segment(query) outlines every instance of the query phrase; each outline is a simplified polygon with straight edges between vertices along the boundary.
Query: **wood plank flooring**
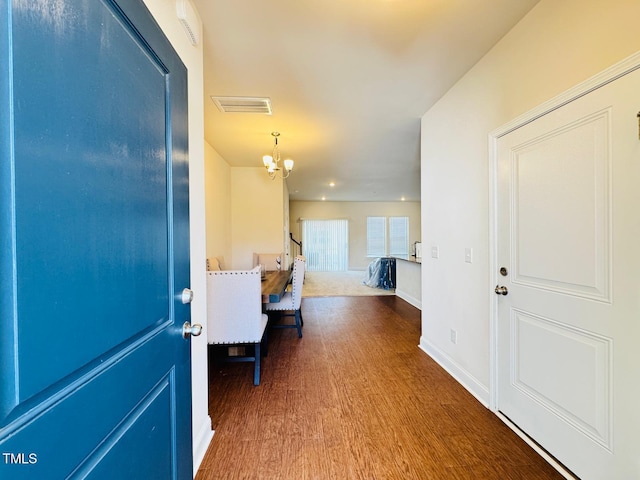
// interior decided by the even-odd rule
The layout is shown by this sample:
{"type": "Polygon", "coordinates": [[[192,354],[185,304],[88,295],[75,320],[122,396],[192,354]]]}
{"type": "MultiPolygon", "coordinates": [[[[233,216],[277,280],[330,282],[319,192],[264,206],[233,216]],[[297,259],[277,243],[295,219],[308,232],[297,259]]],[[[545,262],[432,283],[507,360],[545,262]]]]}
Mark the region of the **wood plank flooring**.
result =
{"type": "Polygon", "coordinates": [[[381,480],[434,479],[559,479],[563,478],[516,435],[417,347],[420,334],[420,311],[395,296],[303,298],[304,338],[298,339],[295,329],[275,329],[270,332],[268,356],[263,359],[261,386],[252,385],[252,364],[210,365],[210,409],[215,435],[195,480],[234,479],[244,480],[353,479],[381,480]]]}

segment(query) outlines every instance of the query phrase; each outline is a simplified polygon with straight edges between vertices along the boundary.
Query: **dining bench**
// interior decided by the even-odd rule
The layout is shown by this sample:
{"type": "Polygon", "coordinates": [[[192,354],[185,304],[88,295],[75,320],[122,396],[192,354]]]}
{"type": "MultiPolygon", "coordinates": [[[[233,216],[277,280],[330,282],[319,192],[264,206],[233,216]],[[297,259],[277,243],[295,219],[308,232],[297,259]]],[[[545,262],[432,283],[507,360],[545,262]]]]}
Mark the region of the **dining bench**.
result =
{"type": "Polygon", "coordinates": [[[261,347],[264,340],[267,323],[267,315],[262,313],[261,280],[261,272],[259,266],[249,270],[223,270],[207,272],[207,340],[209,345],[243,346],[253,346],[254,355],[232,356],[227,357],[226,361],[254,361],[254,385],[260,385],[260,369],[261,347]]]}

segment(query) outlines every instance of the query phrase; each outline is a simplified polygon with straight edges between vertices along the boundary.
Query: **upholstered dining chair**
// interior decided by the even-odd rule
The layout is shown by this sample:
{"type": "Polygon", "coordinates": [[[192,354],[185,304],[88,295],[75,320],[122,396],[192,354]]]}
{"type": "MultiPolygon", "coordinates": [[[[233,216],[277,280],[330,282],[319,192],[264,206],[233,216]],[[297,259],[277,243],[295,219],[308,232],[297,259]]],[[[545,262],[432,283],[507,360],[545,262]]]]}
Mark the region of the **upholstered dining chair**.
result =
{"type": "Polygon", "coordinates": [[[272,326],[279,328],[297,328],[298,337],[302,338],[302,330],[303,322],[301,310],[301,304],[302,292],[305,268],[305,258],[299,255],[295,258],[293,267],[292,280],[292,287],[290,291],[285,292],[283,296],[279,302],[265,304],[265,309],[267,313],[278,312],[283,316],[292,316],[296,319],[294,324],[286,324],[282,325],[278,324],[272,326]],[[283,313],[285,312],[293,312],[291,313],[283,313]]]}
{"type": "Polygon", "coordinates": [[[260,267],[256,267],[251,270],[231,270],[211,271],[207,272],[207,339],[209,344],[227,346],[242,345],[253,346],[254,355],[239,356],[225,358],[230,362],[247,361],[254,362],[254,385],[260,385],[260,368],[261,354],[261,346],[263,342],[266,351],[266,328],[268,319],[267,315],[262,313],[260,267]]]}

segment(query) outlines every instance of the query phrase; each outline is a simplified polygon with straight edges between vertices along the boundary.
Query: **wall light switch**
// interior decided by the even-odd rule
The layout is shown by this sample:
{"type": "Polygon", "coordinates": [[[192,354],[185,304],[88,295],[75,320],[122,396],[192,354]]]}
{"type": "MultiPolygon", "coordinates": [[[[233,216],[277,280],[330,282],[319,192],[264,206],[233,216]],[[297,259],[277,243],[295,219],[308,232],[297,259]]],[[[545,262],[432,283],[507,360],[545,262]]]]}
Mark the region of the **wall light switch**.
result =
{"type": "Polygon", "coordinates": [[[439,247],[437,246],[432,246],[431,249],[431,254],[432,258],[437,259],[439,258],[439,247]]]}
{"type": "Polygon", "coordinates": [[[465,262],[468,263],[472,263],[473,257],[473,249],[471,248],[465,248],[465,262]]]}

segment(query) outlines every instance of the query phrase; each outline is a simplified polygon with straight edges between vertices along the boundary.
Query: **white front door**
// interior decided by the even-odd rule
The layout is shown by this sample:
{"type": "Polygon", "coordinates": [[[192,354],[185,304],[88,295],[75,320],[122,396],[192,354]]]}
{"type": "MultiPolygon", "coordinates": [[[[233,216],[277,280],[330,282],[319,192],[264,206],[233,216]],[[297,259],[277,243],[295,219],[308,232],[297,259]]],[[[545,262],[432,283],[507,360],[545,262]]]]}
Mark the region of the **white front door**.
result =
{"type": "Polygon", "coordinates": [[[506,271],[496,276],[509,294],[499,295],[497,311],[498,370],[497,406],[500,411],[581,479],[640,479],[640,457],[638,453],[640,381],[640,147],[637,113],[640,109],[640,71],[634,71],[497,139],[497,268],[506,267],[506,271]]]}

